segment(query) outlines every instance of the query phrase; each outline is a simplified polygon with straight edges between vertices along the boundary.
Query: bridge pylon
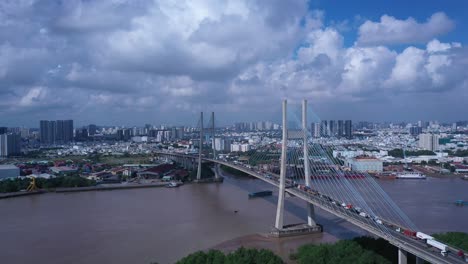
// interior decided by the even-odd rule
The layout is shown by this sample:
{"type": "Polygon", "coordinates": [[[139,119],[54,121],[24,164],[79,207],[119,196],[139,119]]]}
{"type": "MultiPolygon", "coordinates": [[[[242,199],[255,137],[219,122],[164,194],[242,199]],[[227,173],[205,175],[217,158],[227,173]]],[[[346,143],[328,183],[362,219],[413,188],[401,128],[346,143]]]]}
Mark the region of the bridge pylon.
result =
{"type": "MultiPolygon", "coordinates": [[[[302,119],[303,139],[304,171],[305,181],[305,185],[309,187],[311,187],[310,169],[309,163],[308,146],[308,140],[307,117],[307,101],[305,98],[302,103],[302,119]]],[[[307,202],[307,220],[308,218],[307,224],[310,226],[316,226],[315,217],[315,212],[313,204],[307,202]]]]}
{"type": "Polygon", "coordinates": [[[212,128],[212,143],[213,159],[216,160],[217,158],[216,154],[215,137],[215,114],[213,111],[211,116],[212,124],[211,122],[212,128]]]}
{"type": "Polygon", "coordinates": [[[203,112],[200,112],[200,135],[199,150],[198,161],[197,176],[197,180],[199,181],[201,180],[202,166],[202,158],[203,140],[203,136],[204,138],[203,131],[203,112]]]}
{"type": "MultiPolygon", "coordinates": [[[[274,229],[269,234],[275,237],[279,237],[297,235],[302,235],[314,233],[318,233],[322,232],[322,227],[316,224],[314,220],[314,214],[313,207],[308,207],[312,209],[310,210],[308,215],[310,219],[307,224],[298,224],[285,226],[283,221],[284,217],[284,202],[286,190],[286,176],[287,170],[286,166],[287,160],[288,131],[287,124],[287,100],[283,100],[282,105],[282,145],[280,166],[279,189],[277,208],[275,223],[274,229]]],[[[305,137],[305,141],[308,139],[305,137]]]]}
{"type": "Polygon", "coordinates": [[[285,188],[286,166],[287,144],[287,100],[282,101],[282,145],[281,160],[280,169],[279,190],[277,208],[276,219],[275,224],[275,228],[279,230],[283,229],[284,207],[285,188]]]}

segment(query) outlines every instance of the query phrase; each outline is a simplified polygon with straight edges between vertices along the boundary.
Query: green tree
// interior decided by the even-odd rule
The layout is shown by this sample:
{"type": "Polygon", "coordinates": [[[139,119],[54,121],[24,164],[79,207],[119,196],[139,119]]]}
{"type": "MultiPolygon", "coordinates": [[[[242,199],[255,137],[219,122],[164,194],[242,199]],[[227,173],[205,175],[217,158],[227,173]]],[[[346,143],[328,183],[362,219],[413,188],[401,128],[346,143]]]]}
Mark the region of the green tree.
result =
{"type": "Polygon", "coordinates": [[[299,264],[320,263],[322,264],[355,263],[369,264],[374,263],[392,263],[389,260],[369,250],[363,248],[360,244],[355,241],[349,240],[342,240],[334,244],[308,245],[299,247],[298,251],[294,257],[299,264]]]}
{"type": "Polygon", "coordinates": [[[464,251],[468,251],[468,233],[458,232],[446,232],[448,233],[433,234],[433,235],[436,239],[453,246],[463,249],[464,251]]]}
{"type": "Polygon", "coordinates": [[[242,247],[227,255],[224,255],[221,251],[217,250],[211,250],[207,252],[199,251],[191,254],[183,258],[175,263],[180,264],[282,264],[283,262],[280,257],[276,256],[273,252],[263,249],[260,250],[256,249],[247,249],[242,247]]]}

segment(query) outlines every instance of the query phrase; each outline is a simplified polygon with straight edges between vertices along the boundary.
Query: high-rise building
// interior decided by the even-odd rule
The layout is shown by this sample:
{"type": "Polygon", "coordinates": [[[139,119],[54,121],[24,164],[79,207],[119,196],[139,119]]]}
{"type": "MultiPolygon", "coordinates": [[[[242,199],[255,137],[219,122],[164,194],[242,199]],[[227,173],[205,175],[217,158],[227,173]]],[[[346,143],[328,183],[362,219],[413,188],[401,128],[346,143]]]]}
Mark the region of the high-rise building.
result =
{"type": "Polygon", "coordinates": [[[322,120],[321,122],[320,133],[321,136],[328,136],[328,122],[326,120],[322,120]]]}
{"type": "Polygon", "coordinates": [[[126,129],[126,128],[124,129],[118,129],[117,132],[117,140],[122,141],[127,141],[131,139],[132,135],[132,130],[130,129],[126,129]]]}
{"type": "Polygon", "coordinates": [[[60,120],[54,121],[40,120],[40,137],[41,143],[45,144],[49,144],[66,143],[73,141],[73,120],[60,120]]]}
{"type": "Polygon", "coordinates": [[[224,151],[228,152],[230,151],[230,147],[232,142],[232,140],[228,138],[215,138],[214,147],[216,151],[224,151]]]}
{"type": "Polygon", "coordinates": [[[340,137],[344,136],[344,125],[343,120],[338,120],[338,124],[337,133],[338,137],[340,137]]]}
{"type": "Polygon", "coordinates": [[[97,130],[97,126],[94,124],[90,124],[88,127],[88,132],[89,136],[93,136],[95,135],[97,130]]]}
{"type": "Polygon", "coordinates": [[[416,136],[422,133],[422,127],[416,126],[411,126],[409,129],[409,133],[414,136],[416,136]]]}
{"type": "Polygon", "coordinates": [[[87,141],[88,139],[88,131],[86,127],[84,127],[75,130],[75,140],[78,141],[87,141]]]}
{"type": "Polygon", "coordinates": [[[349,139],[351,139],[353,135],[352,132],[353,132],[352,127],[352,121],[350,120],[345,120],[344,127],[344,136],[349,139]]]}
{"type": "Polygon", "coordinates": [[[176,130],[176,139],[183,139],[185,137],[184,128],[185,127],[178,127],[176,130]]]}
{"type": "Polygon", "coordinates": [[[6,134],[8,132],[8,128],[6,127],[0,127],[0,134],[6,134]]]}
{"type": "Polygon", "coordinates": [[[42,144],[55,144],[56,138],[56,122],[54,121],[41,120],[40,123],[40,140],[42,144]]]}
{"type": "Polygon", "coordinates": [[[20,134],[8,133],[3,133],[5,134],[0,134],[0,156],[5,157],[15,155],[19,155],[21,152],[21,138],[20,134]]]}
{"type": "Polygon", "coordinates": [[[71,142],[73,139],[73,120],[63,120],[63,132],[62,130],[63,138],[63,142],[66,143],[71,142]]]}
{"type": "Polygon", "coordinates": [[[28,138],[30,135],[30,129],[28,128],[23,128],[25,127],[21,128],[20,133],[21,137],[24,138],[28,138]]]}
{"type": "Polygon", "coordinates": [[[440,136],[436,134],[428,133],[424,133],[426,134],[420,134],[419,137],[419,147],[426,150],[434,151],[438,151],[439,149],[439,142],[440,136]]]}
{"type": "Polygon", "coordinates": [[[334,120],[329,120],[328,127],[328,131],[327,131],[329,136],[336,136],[336,132],[337,128],[336,125],[336,121],[334,120]]]}
{"type": "MultiPolygon", "coordinates": [[[[56,128],[56,134],[55,141],[58,143],[62,143],[64,140],[64,124],[63,120],[57,120],[56,122],[55,120],[56,128]]],[[[52,120],[51,122],[53,122],[52,120]]]]}
{"type": "Polygon", "coordinates": [[[321,124],[317,122],[316,123],[312,123],[311,126],[312,137],[313,137],[317,138],[321,136],[320,130],[321,124]]]}

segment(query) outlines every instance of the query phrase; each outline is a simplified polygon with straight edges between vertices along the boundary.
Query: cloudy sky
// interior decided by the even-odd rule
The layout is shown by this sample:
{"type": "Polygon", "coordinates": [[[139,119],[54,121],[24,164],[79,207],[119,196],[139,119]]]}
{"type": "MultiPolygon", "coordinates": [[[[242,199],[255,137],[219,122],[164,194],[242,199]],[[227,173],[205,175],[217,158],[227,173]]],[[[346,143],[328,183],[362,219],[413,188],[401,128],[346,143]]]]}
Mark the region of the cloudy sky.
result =
{"type": "Polygon", "coordinates": [[[283,97],[295,102],[306,97],[317,115],[324,119],[381,120],[430,120],[451,121],[468,119],[468,37],[466,33],[468,4],[464,1],[358,1],[318,0],[310,2],[299,0],[69,0],[0,0],[0,125],[37,127],[39,119],[74,119],[78,125],[93,123],[108,125],[141,125],[145,123],[191,124],[200,110],[217,112],[219,119],[226,123],[240,120],[279,119],[280,102],[283,97]]]}

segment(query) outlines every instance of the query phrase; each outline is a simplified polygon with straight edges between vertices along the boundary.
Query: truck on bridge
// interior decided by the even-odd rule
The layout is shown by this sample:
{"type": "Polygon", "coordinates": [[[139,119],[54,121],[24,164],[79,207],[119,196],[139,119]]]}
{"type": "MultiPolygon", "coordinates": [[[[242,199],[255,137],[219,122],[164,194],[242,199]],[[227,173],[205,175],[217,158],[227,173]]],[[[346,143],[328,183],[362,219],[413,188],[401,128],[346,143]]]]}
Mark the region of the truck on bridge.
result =
{"type": "Polygon", "coordinates": [[[442,243],[435,240],[429,239],[427,240],[427,244],[431,246],[440,250],[441,250],[441,255],[446,256],[447,256],[449,249],[448,251],[448,246],[442,243]]]}

